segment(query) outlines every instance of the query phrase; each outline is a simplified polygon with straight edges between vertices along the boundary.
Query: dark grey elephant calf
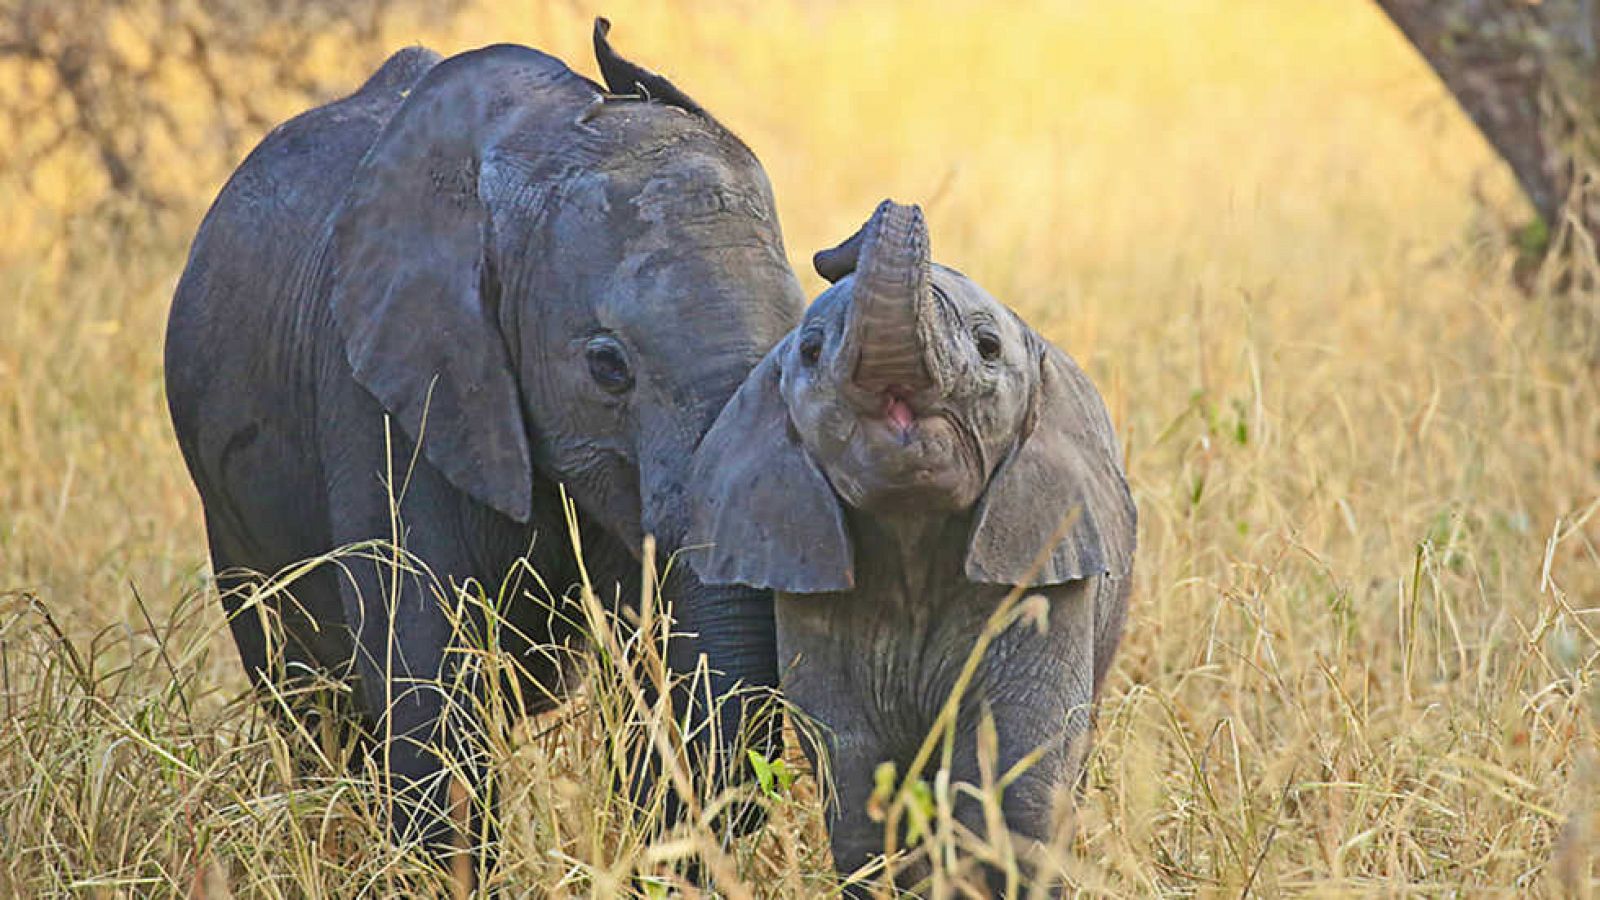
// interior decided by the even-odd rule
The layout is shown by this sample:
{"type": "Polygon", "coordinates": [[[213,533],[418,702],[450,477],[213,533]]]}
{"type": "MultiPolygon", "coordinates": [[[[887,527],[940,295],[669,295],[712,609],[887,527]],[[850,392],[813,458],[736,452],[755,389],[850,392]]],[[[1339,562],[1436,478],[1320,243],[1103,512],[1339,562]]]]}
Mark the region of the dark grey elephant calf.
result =
{"type": "MultiPolygon", "coordinates": [[[[774,588],[783,687],[791,701],[823,727],[838,797],[828,817],[836,865],[847,873],[884,848],[884,828],[867,815],[877,765],[891,760],[905,776],[986,623],[1015,585],[1044,596],[1049,609],[1045,628],[1019,621],[993,639],[958,707],[951,781],[979,784],[978,729],[984,713],[992,714],[998,740],[997,775],[1035,753],[1039,756],[1003,793],[1007,829],[1035,842],[1051,838],[1054,807],[1077,776],[1094,700],[1121,637],[1135,539],[1135,509],[1124,478],[1116,439],[1097,391],[1073,362],[962,274],[930,262],[927,230],[920,209],[884,202],[859,234],[815,259],[819,273],[836,283],[809,308],[802,324],[765,357],[721,414],[697,454],[692,484],[698,503],[692,542],[712,545],[690,557],[704,582],[774,588]]],[[[981,805],[967,799],[956,804],[955,818],[981,837],[986,831],[981,805]]],[[[999,872],[988,872],[992,889],[1004,884],[999,872]]]]}
{"type": "MultiPolygon", "coordinates": [[[[690,453],[753,364],[798,321],[805,300],[788,265],[766,176],[749,149],[672,83],[614,54],[598,21],[594,40],[606,88],[533,49],[503,44],[445,59],[420,48],[399,52],[354,95],[304,114],[275,129],[236,171],[201,225],[172,307],[166,350],[167,391],[176,434],[202,501],[212,557],[243,663],[258,684],[286,681],[307,670],[356,681],[355,698],[394,790],[394,831],[445,847],[463,841],[441,752],[474,767],[479,696],[457,674],[472,649],[426,581],[414,573],[364,561],[318,567],[262,608],[244,606],[257,577],[353,542],[398,538],[444,584],[481,584],[492,598],[514,563],[525,557],[559,596],[579,579],[558,491],[563,488],[578,506],[588,571],[603,598],[635,598],[642,535],[654,533],[664,554],[680,548],[689,522],[686,488],[690,453]]],[[[682,632],[668,643],[669,666],[689,674],[703,655],[717,696],[777,685],[771,597],[765,590],[708,586],[680,570],[668,585],[682,632]]],[[[576,607],[551,610],[517,596],[504,610],[503,643],[526,667],[522,699],[537,707],[556,701],[564,685],[553,644],[576,640],[576,607]]],[[[734,700],[719,712],[724,756],[741,725],[746,705],[734,700]]]]}

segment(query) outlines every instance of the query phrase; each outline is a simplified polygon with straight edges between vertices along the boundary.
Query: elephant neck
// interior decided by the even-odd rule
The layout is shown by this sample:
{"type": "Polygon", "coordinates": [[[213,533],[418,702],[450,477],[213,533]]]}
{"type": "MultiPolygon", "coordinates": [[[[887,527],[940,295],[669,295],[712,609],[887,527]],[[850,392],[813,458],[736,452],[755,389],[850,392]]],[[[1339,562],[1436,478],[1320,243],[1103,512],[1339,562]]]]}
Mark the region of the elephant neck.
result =
{"type": "Polygon", "coordinates": [[[852,510],[850,514],[851,533],[854,540],[857,590],[897,597],[907,603],[917,603],[941,593],[952,583],[965,580],[963,567],[972,512],[875,515],[852,510]]]}

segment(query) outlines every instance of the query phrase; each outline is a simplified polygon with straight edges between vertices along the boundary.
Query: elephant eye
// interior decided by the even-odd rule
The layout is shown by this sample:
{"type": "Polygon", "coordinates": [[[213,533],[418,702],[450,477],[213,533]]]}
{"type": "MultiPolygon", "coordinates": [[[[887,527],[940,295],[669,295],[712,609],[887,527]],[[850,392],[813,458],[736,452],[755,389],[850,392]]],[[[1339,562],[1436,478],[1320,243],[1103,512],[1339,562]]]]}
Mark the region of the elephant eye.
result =
{"type": "Polygon", "coordinates": [[[981,326],[974,330],[974,340],[980,356],[986,361],[994,361],[1000,357],[1002,350],[1002,344],[999,336],[992,328],[981,326]]]}
{"type": "Polygon", "coordinates": [[[620,394],[630,389],[634,382],[626,350],[616,338],[608,335],[600,335],[589,339],[585,351],[590,375],[599,387],[609,393],[620,394]]]}
{"type": "Polygon", "coordinates": [[[807,366],[813,365],[819,360],[822,344],[822,335],[815,331],[809,331],[802,336],[799,348],[800,357],[807,366]]]}

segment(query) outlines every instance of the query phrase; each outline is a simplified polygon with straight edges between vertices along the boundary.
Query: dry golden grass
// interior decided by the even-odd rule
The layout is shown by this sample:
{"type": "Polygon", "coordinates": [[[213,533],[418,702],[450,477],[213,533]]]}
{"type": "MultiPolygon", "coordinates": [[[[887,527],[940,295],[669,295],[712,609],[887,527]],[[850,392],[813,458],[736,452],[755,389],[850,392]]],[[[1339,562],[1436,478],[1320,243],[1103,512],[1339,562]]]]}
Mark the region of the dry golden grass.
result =
{"type": "MultiPolygon", "coordinates": [[[[1422,66],[1368,5],[1350,0],[1170,0],[1135,3],[780,3],[711,7],[606,2],[624,52],[669,74],[746,138],[772,174],[797,271],[813,289],[807,255],[849,233],[884,195],[927,206],[937,258],[966,270],[1076,356],[1102,387],[1124,440],[1142,522],[1135,597],[1122,654],[1110,677],[1067,872],[1085,893],[1594,895],[1600,887],[1600,385],[1595,340],[1560,304],[1513,289],[1502,221],[1524,215],[1508,177],[1422,66]]],[[[397,891],[418,861],[386,848],[361,777],[294,778],[286,742],[250,701],[207,576],[197,502],[175,449],[161,396],[160,349],[166,307],[197,213],[122,234],[90,221],[45,253],[28,245],[29,197],[6,196],[0,334],[0,894],[340,896],[397,891]]],[[[600,680],[593,699],[496,746],[506,795],[506,884],[531,895],[656,890],[633,874],[671,872],[675,854],[715,839],[703,829],[652,842],[622,825],[605,762],[602,712],[617,686],[600,680]]],[[[791,794],[768,799],[772,819],[761,837],[727,845],[728,895],[808,896],[829,883],[815,790],[804,778],[791,794]]],[[[547,48],[589,72],[588,4],[483,3],[444,34],[393,33],[449,50],[504,39],[547,48]]],[[[218,166],[194,199],[206,201],[227,170],[218,166]]]]}

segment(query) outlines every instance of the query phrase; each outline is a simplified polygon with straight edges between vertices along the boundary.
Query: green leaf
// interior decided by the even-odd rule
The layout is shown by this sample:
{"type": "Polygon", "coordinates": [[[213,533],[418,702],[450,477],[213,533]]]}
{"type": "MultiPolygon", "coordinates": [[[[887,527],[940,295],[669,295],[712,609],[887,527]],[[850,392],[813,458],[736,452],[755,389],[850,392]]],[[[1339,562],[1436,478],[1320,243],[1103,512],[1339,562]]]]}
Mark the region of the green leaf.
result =
{"type": "Polygon", "coordinates": [[[932,790],[926,780],[919,778],[907,785],[907,809],[910,814],[907,829],[907,847],[915,847],[928,832],[928,826],[933,820],[935,812],[935,804],[932,790]]]}
{"type": "Polygon", "coordinates": [[[774,766],[760,753],[753,749],[747,749],[747,756],[756,775],[761,792],[770,796],[774,794],[773,788],[774,780],[774,766]]]}
{"type": "Polygon", "coordinates": [[[786,795],[790,793],[795,779],[795,774],[783,759],[779,758],[771,762],[771,768],[777,779],[779,792],[786,795]]]}

